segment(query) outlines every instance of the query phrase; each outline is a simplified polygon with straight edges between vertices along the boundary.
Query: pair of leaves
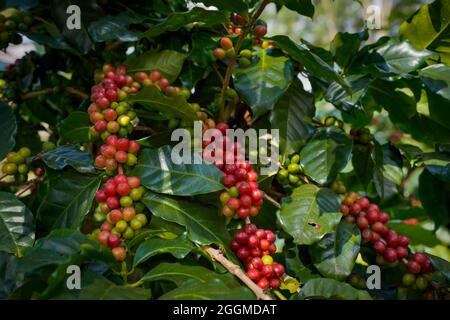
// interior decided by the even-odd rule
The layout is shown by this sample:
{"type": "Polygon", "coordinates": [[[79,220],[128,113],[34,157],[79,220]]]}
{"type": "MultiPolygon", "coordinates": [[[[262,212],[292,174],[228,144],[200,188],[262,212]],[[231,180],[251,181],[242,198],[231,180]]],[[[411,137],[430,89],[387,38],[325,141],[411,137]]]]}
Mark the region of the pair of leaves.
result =
{"type": "Polygon", "coordinates": [[[313,180],[321,185],[329,184],[336,179],[337,175],[347,164],[350,159],[352,147],[352,141],[342,130],[331,127],[324,129],[319,129],[303,148],[300,153],[301,163],[304,169],[304,173],[313,180]]]}
{"type": "Polygon", "coordinates": [[[233,71],[233,78],[236,89],[240,96],[253,111],[253,116],[256,118],[273,109],[274,105],[281,97],[288,88],[292,80],[294,75],[292,62],[287,57],[271,55],[271,51],[257,47],[256,57],[258,58],[258,62],[246,68],[235,68],[233,71]]]}
{"type": "Polygon", "coordinates": [[[34,218],[30,210],[13,194],[4,192],[0,192],[0,251],[17,254],[20,254],[23,247],[29,247],[33,245],[35,236],[34,218]]]}
{"type": "Polygon", "coordinates": [[[338,224],[342,216],[339,211],[340,203],[338,196],[328,189],[321,189],[311,184],[307,184],[296,188],[290,196],[282,199],[281,208],[277,214],[279,223],[285,232],[292,236],[294,243],[309,245],[314,243],[322,239],[324,235],[332,231],[338,224]]]}
{"type": "Polygon", "coordinates": [[[132,172],[141,179],[141,183],[149,189],[156,192],[167,194],[183,196],[209,193],[222,190],[224,187],[221,182],[222,180],[222,175],[221,171],[211,164],[184,164],[181,160],[180,155],[173,152],[169,146],[164,146],[159,149],[144,149],[140,154],[138,163],[132,172]]]}

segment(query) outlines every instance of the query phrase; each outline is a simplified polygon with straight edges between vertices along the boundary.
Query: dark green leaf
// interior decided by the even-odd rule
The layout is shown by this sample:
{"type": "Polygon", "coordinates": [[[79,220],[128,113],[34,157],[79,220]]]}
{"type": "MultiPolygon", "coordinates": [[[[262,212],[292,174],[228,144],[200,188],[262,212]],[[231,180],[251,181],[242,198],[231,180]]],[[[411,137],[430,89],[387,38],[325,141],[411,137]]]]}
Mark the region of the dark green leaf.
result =
{"type": "Polygon", "coordinates": [[[296,61],[300,63],[312,74],[316,77],[329,82],[336,82],[340,84],[347,92],[350,92],[350,88],[348,84],[338,73],[334,71],[332,67],[325,62],[318,56],[312,52],[304,45],[299,45],[295,43],[290,39],[286,36],[279,35],[270,38],[275,44],[288,54],[296,61]]]}
{"type": "Polygon", "coordinates": [[[63,170],[65,167],[70,166],[76,170],[81,173],[95,173],[95,168],[93,165],[93,160],[90,154],[86,152],[80,150],[81,146],[77,144],[75,145],[69,145],[61,146],[53,150],[44,153],[34,158],[33,160],[42,159],[49,168],[56,170],[63,170]]]}
{"type": "Polygon", "coordinates": [[[206,283],[194,280],[187,281],[181,286],[161,296],[159,299],[164,300],[245,300],[256,299],[253,294],[248,288],[244,286],[232,288],[228,287],[221,279],[214,279],[206,283]]]}
{"type": "Polygon", "coordinates": [[[238,68],[234,69],[233,76],[235,87],[241,97],[252,110],[254,117],[258,117],[273,109],[274,105],[281,97],[288,88],[293,78],[293,66],[291,61],[285,56],[271,56],[269,50],[259,49],[257,51],[258,62],[246,68],[238,68]]]}
{"type": "Polygon", "coordinates": [[[178,259],[183,259],[187,255],[194,249],[194,245],[189,241],[177,238],[173,239],[168,239],[152,238],[142,243],[137,249],[135,254],[134,259],[133,265],[135,266],[143,262],[156,255],[165,253],[169,253],[178,259]]]}
{"type": "Polygon", "coordinates": [[[423,6],[400,26],[400,34],[407,38],[412,44],[418,48],[426,48],[434,51],[438,53],[442,62],[449,64],[450,60],[449,42],[450,40],[450,3],[446,0],[436,0],[430,4],[427,4],[423,6]]]}
{"type": "Polygon", "coordinates": [[[197,7],[187,12],[177,12],[173,13],[167,17],[164,21],[152,27],[142,35],[147,38],[150,39],[168,31],[176,31],[191,23],[197,23],[202,26],[207,27],[212,27],[226,22],[227,18],[223,12],[217,11],[208,10],[201,8],[197,7]]]}
{"type": "Polygon", "coordinates": [[[120,13],[116,16],[107,16],[100,19],[91,23],[88,29],[93,41],[95,42],[99,42],[115,40],[126,41],[137,41],[141,36],[141,32],[133,31],[129,29],[130,24],[138,24],[143,22],[147,17],[131,11],[125,11],[120,13]]]}
{"type": "MultiPolygon", "coordinates": [[[[434,92],[440,95],[446,99],[450,100],[450,67],[443,64],[436,64],[427,67],[419,71],[419,75],[420,75],[427,86],[434,92]]],[[[446,106],[444,105],[440,107],[446,110],[447,114],[450,109],[450,102],[447,102],[446,106]]]]}
{"type": "Polygon", "coordinates": [[[304,147],[300,152],[301,164],[302,164],[304,173],[316,182],[322,185],[328,184],[336,179],[337,175],[346,165],[350,159],[352,147],[352,140],[341,130],[336,128],[331,127],[324,129],[320,129],[304,147]]]}
{"type": "Polygon", "coordinates": [[[314,99],[312,95],[304,91],[299,80],[294,80],[294,81],[286,92],[275,105],[274,109],[270,116],[270,121],[273,129],[279,129],[280,141],[280,154],[289,154],[297,151],[309,138],[312,133],[312,126],[309,121],[315,115],[315,110],[314,99]]]}
{"type": "Polygon", "coordinates": [[[360,248],[361,236],[358,227],[345,221],[341,221],[335,230],[327,235],[318,242],[309,247],[309,251],[313,262],[315,266],[323,276],[338,280],[342,280],[351,274],[357,256],[360,248]]]}
{"type": "Polygon", "coordinates": [[[143,196],[142,201],[151,211],[155,215],[164,219],[185,226],[189,237],[194,242],[200,244],[208,244],[215,243],[224,247],[228,245],[230,238],[225,226],[225,220],[217,214],[217,209],[200,204],[195,202],[157,194],[149,191],[143,196]]]}
{"type": "Polygon", "coordinates": [[[186,54],[171,50],[163,50],[159,52],[155,51],[149,51],[141,55],[132,57],[125,62],[126,67],[128,72],[146,71],[159,70],[163,76],[167,78],[171,82],[175,81],[182,70],[183,64],[187,56],[186,54]]]}
{"type": "Polygon", "coordinates": [[[0,192],[0,251],[4,251],[9,253],[20,254],[22,247],[29,247],[33,245],[34,239],[35,237],[33,216],[29,209],[20,201],[17,198],[14,194],[4,192],[0,192]]]}
{"type": "Polygon", "coordinates": [[[73,111],[69,116],[59,123],[58,128],[61,140],[61,143],[84,143],[89,141],[89,130],[91,126],[87,112],[73,111]]]}
{"type": "Polygon", "coordinates": [[[211,164],[184,164],[179,154],[172,155],[172,149],[168,146],[164,146],[158,150],[150,149],[146,149],[141,152],[139,157],[139,161],[133,171],[133,175],[137,175],[141,179],[141,183],[149,189],[156,192],[174,195],[181,195],[185,196],[190,195],[203,194],[221,190],[225,187],[221,183],[223,175],[221,171],[211,164]],[[175,164],[178,162],[182,164],[175,164]]]}
{"type": "Polygon", "coordinates": [[[311,18],[314,16],[314,12],[315,10],[314,5],[313,5],[311,0],[276,0],[275,3],[279,5],[283,5],[287,7],[289,9],[295,11],[300,14],[311,18]]]}
{"type": "Polygon", "coordinates": [[[331,44],[331,51],[333,54],[337,63],[344,71],[349,64],[356,55],[360,47],[362,41],[368,40],[368,32],[365,30],[364,32],[354,33],[346,33],[338,32],[335,36],[331,44]]]}
{"type": "Polygon", "coordinates": [[[299,244],[311,244],[317,242],[327,233],[333,230],[340,220],[342,215],[338,212],[325,212],[321,213],[321,209],[317,200],[320,189],[313,185],[303,185],[295,189],[290,197],[286,197],[282,199],[280,211],[278,213],[278,221],[283,229],[294,238],[294,243],[299,244]]]}
{"type": "Polygon", "coordinates": [[[368,292],[362,290],[358,290],[354,288],[350,285],[333,279],[325,278],[318,278],[316,279],[312,279],[305,283],[305,285],[303,286],[299,295],[300,298],[315,299],[329,299],[352,300],[372,300],[368,292]]]}
{"type": "Polygon", "coordinates": [[[40,227],[49,230],[56,228],[71,228],[76,229],[80,227],[83,221],[85,216],[89,211],[92,205],[93,200],[101,182],[102,175],[96,176],[87,176],[71,171],[57,172],[49,171],[46,183],[49,188],[41,202],[37,214],[37,218],[40,227]]]}
{"type": "Polygon", "coordinates": [[[447,261],[443,259],[428,253],[425,254],[429,257],[429,258],[431,261],[434,268],[438,271],[444,274],[448,281],[449,279],[450,281],[450,263],[447,261]]]}
{"type": "Polygon", "coordinates": [[[450,199],[447,192],[442,191],[447,189],[445,189],[445,184],[437,178],[431,174],[428,170],[424,170],[419,178],[419,197],[421,201],[423,206],[427,212],[429,216],[433,219],[438,226],[447,224],[449,220],[449,207],[450,199]]]}
{"type": "Polygon", "coordinates": [[[0,143],[0,159],[3,159],[9,151],[13,150],[15,143],[15,137],[17,130],[17,126],[15,117],[13,112],[10,107],[7,106],[4,102],[0,102],[0,126],[1,130],[0,143]]]}
{"type": "Polygon", "coordinates": [[[146,108],[153,110],[157,110],[166,115],[180,119],[190,121],[194,121],[198,119],[197,114],[191,107],[188,102],[184,98],[180,96],[176,97],[169,97],[161,93],[161,91],[155,86],[147,86],[142,89],[138,94],[129,96],[128,101],[132,102],[136,102],[146,108]]]}

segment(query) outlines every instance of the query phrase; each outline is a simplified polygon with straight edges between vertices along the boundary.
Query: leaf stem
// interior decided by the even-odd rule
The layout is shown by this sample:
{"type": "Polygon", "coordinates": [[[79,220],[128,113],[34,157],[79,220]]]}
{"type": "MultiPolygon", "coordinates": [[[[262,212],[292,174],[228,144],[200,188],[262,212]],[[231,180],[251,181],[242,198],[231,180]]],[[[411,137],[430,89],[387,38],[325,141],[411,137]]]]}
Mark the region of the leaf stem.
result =
{"type": "Polygon", "coordinates": [[[273,205],[279,209],[281,208],[280,202],[279,204],[275,199],[274,199],[268,195],[268,194],[264,192],[263,197],[264,195],[264,199],[268,201],[273,204],[273,205]]]}
{"type": "MultiPolygon", "coordinates": [[[[219,121],[225,121],[225,98],[226,92],[229,86],[233,69],[233,66],[236,61],[236,56],[229,59],[224,79],[220,97],[220,102],[219,121]]],[[[244,30],[242,31],[240,36],[235,47],[234,46],[235,54],[237,55],[243,42],[246,37],[251,31],[253,26],[269,2],[269,0],[264,0],[258,9],[253,16],[250,22],[244,30]]]]}
{"type": "Polygon", "coordinates": [[[249,289],[253,291],[257,298],[263,300],[274,300],[270,296],[266,294],[264,290],[257,286],[245,273],[239,266],[230,261],[223,255],[222,251],[213,248],[209,246],[203,246],[203,249],[210,255],[212,259],[218,262],[224,266],[228,271],[240,279],[249,289]]]}

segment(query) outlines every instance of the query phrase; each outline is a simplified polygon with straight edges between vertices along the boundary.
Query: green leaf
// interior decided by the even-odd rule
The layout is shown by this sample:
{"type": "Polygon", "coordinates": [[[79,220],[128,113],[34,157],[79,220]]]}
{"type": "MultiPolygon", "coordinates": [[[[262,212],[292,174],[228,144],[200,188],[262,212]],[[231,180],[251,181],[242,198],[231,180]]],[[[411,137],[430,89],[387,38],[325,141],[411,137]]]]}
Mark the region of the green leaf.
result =
{"type": "Polygon", "coordinates": [[[228,246],[230,239],[229,235],[225,227],[225,222],[223,217],[218,216],[217,209],[191,201],[178,198],[161,195],[148,191],[143,197],[141,201],[145,204],[154,215],[164,219],[185,226],[188,233],[188,237],[194,242],[198,244],[210,244],[214,243],[223,247],[228,246]]]}
{"type": "Polygon", "coordinates": [[[227,18],[223,12],[203,9],[203,8],[196,7],[191,10],[187,12],[177,12],[173,13],[167,17],[164,21],[154,26],[150,27],[151,28],[142,35],[149,39],[150,39],[166,32],[171,31],[176,31],[191,23],[196,23],[204,27],[213,27],[227,22],[227,18]]]}
{"type": "Polygon", "coordinates": [[[400,26],[400,34],[408,39],[412,44],[418,48],[427,49],[437,52],[440,56],[441,61],[447,64],[450,64],[450,44],[450,3],[446,0],[435,0],[433,3],[424,5],[400,26]]]}
{"type": "Polygon", "coordinates": [[[419,178],[419,189],[418,191],[420,199],[424,208],[427,212],[430,217],[435,221],[437,228],[441,225],[446,225],[449,221],[449,208],[450,198],[447,192],[443,192],[446,188],[444,183],[434,176],[427,170],[424,170],[419,178]]]}
{"type": "Polygon", "coordinates": [[[227,11],[240,13],[245,14],[247,14],[248,8],[246,1],[238,0],[195,0],[192,2],[197,3],[202,3],[207,6],[213,6],[219,9],[221,9],[227,11]]]}
{"type": "Polygon", "coordinates": [[[294,43],[288,36],[278,35],[270,38],[275,44],[289,55],[296,61],[302,64],[310,73],[316,77],[329,82],[338,82],[347,92],[351,92],[350,88],[347,82],[330,66],[303,44],[301,45],[294,43]]]}
{"type": "Polygon", "coordinates": [[[135,56],[129,59],[124,63],[127,68],[127,72],[148,71],[159,70],[161,74],[165,77],[171,82],[175,81],[182,70],[183,64],[188,54],[181,53],[173,50],[163,50],[159,52],[155,51],[149,51],[141,55],[135,56]]]}
{"type": "Polygon", "coordinates": [[[168,239],[152,238],[142,243],[137,249],[134,258],[133,265],[135,266],[143,262],[156,255],[165,253],[169,253],[178,259],[182,259],[188,255],[194,248],[194,245],[189,241],[177,238],[173,239],[168,239]]]}
{"type": "Polygon", "coordinates": [[[312,95],[304,91],[302,86],[299,80],[295,79],[286,92],[275,105],[275,106],[270,116],[270,120],[272,128],[279,129],[280,141],[280,154],[289,154],[295,152],[308,140],[312,133],[312,126],[310,122],[315,113],[314,99],[312,95]]]}
{"type": "MultiPolygon", "coordinates": [[[[419,74],[426,85],[434,92],[440,95],[446,99],[450,100],[450,67],[443,64],[436,64],[427,67],[421,70],[419,70],[419,74]]],[[[447,113],[449,112],[449,102],[446,107],[445,105],[440,106],[441,108],[445,108],[447,113]]]]}
{"type": "Polygon", "coordinates": [[[223,177],[222,173],[218,168],[211,164],[184,164],[179,154],[175,155],[175,159],[172,156],[172,149],[168,146],[164,146],[158,150],[150,149],[145,149],[140,153],[139,160],[133,171],[133,175],[137,176],[141,179],[141,183],[150,190],[160,193],[184,196],[210,193],[222,190],[224,187],[221,182],[223,177]],[[181,162],[181,164],[176,164],[174,160],[181,162]]]}
{"type": "Polygon", "coordinates": [[[392,40],[380,47],[375,49],[367,58],[365,62],[370,68],[373,67],[382,74],[387,73],[394,73],[402,75],[408,74],[421,66],[426,60],[432,56],[432,53],[426,50],[417,50],[409,42],[401,42],[392,40]]]}
{"type": "Polygon", "coordinates": [[[277,0],[273,2],[279,5],[283,5],[289,9],[295,11],[300,14],[311,18],[314,16],[314,12],[315,10],[314,5],[313,5],[311,0],[277,0]]]}
{"type": "Polygon", "coordinates": [[[308,142],[300,152],[300,158],[304,173],[313,180],[321,185],[329,184],[336,179],[337,175],[347,164],[350,159],[352,148],[352,140],[341,130],[336,128],[331,127],[318,130],[312,138],[308,142]]]}
{"type": "Polygon", "coordinates": [[[5,300],[8,298],[15,288],[16,288],[20,285],[23,279],[23,274],[17,275],[16,269],[17,263],[18,258],[14,255],[4,252],[0,252],[0,299],[5,300]]]}
{"type": "Polygon", "coordinates": [[[299,253],[299,249],[296,245],[296,247],[290,248],[286,251],[285,266],[286,264],[286,273],[294,277],[303,283],[311,279],[321,277],[310,260],[309,254],[304,255],[299,253]]]}
{"type": "Polygon", "coordinates": [[[90,24],[88,29],[93,41],[96,42],[101,42],[114,40],[127,41],[138,41],[143,33],[130,30],[129,28],[130,24],[139,24],[145,21],[146,17],[145,15],[141,15],[135,12],[129,11],[124,11],[115,16],[106,16],[90,24]]]}
{"type": "Polygon", "coordinates": [[[211,63],[216,62],[212,52],[218,46],[218,42],[215,34],[211,32],[204,32],[200,31],[192,34],[192,49],[190,54],[189,59],[195,63],[195,65],[199,66],[203,68],[207,68],[211,63]]]}
{"type": "Polygon", "coordinates": [[[0,159],[3,159],[9,151],[10,152],[14,147],[15,143],[15,138],[17,130],[17,125],[15,116],[11,108],[7,106],[4,102],[0,101],[0,126],[1,130],[0,143],[0,159]]]}
{"type": "Polygon", "coordinates": [[[0,192],[0,251],[17,254],[20,254],[22,247],[29,247],[33,245],[34,239],[35,237],[33,216],[29,209],[13,194],[4,192],[0,192]]]}
{"type": "Polygon", "coordinates": [[[338,65],[344,70],[351,62],[355,57],[360,47],[362,41],[368,40],[368,33],[366,29],[364,32],[354,33],[343,32],[338,32],[335,36],[331,44],[331,51],[333,54],[338,65]]]}
{"type": "Polygon", "coordinates": [[[286,56],[274,56],[270,55],[270,50],[258,48],[256,55],[258,58],[258,62],[246,68],[235,68],[233,71],[233,78],[236,89],[241,97],[252,110],[255,118],[260,116],[273,109],[275,104],[287,90],[293,78],[293,64],[286,56]]]}
{"type": "Polygon", "coordinates": [[[58,129],[60,136],[60,143],[82,143],[89,142],[89,130],[92,125],[90,124],[88,113],[79,111],[73,111],[69,116],[59,123],[58,129]]]}
{"type": "Polygon", "coordinates": [[[197,113],[192,109],[188,102],[184,98],[180,96],[176,97],[169,97],[161,93],[160,89],[155,86],[146,86],[135,95],[129,95],[127,100],[130,102],[137,102],[145,108],[152,110],[159,110],[162,114],[181,119],[188,121],[194,121],[198,119],[197,113]]]}
{"type": "Polygon", "coordinates": [[[49,171],[46,183],[49,187],[48,191],[43,198],[37,212],[37,218],[39,225],[46,230],[50,230],[56,228],[71,228],[75,229],[80,228],[83,222],[84,218],[91,208],[93,200],[102,180],[102,175],[96,176],[89,176],[70,171],[59,172],[49,171]]]}
{"type": "Polygon", "coordinates": [[[245,300],[256,299],[253,294],[248,288],[244,286],[232,288],[228,287],[221,279],[214,279],[206,283],[199,281],[193,280],[185,282],[183,285],[163,295],[158,299],[163,300],[245,300]]]}
{"type": "Polygon", "coordinates": [[[359,229],[355,224],[351,224],[345,221],[341,221],[335,230],[327,235],[318,242],[309,247],[309,251],[313,262],[315,266],[324,277],[332,278],[338,280],[343,280],[351,274],[355,261],[360,249],[361,237],[359,229]]]}
{"type": "Polygon", "coordinates": [[[102,276],[103,275],[88,270],[82,272],[81,283],[81,290],[67,290],[61,294],[53,298],[57,300],[131,300],[147,300],[151,298],[151,293],[149,289],[127,287],[118,285],[102,276]]]}
{"type": "Polygon", "coordinates": [[[63,170],[65,167],[70,166],[76,170],[81,173],[95,173],[96,171],[93,165],[93,160],[91,156],[88,152],[84,152],[80,150],[81,146],[82,145],[77,144],[73,145],[69,145],[61,146],[55,149],[48,151],[33,158],[32,162],[38,159],[42,159],[49,168],[56,170],[63,170]]]}
{"type": "Polygon", "coordinates": [[[332,279],[326,278],[315,278],[317,279],[312,279],[305,283],[300,292],[299,297],[305,299],[328,299],[351,300],[371,300],[371,298],[367,291],[362,290],[358,290],[354,288],[349,284],[332,279]]]}
{"type": "Polygon", "coordinates": [[[318,201],[319,193],[319,188],[313,185],[307,184],[296,188],[290,196],[282,199],[280,211],[277,213],[278,217],[278,221],[285,232],[286,232],[294,238],[294,243],[299,244],[312,244],[320,240],[324,235],[333,230],[340,220],[342,215],[338,212],[321,212],[321,208],[318,201]]]}
{"type": "Polygon", "coordinates": [[[145,282],[149,281],[153,281],[164,280],[174,282],[178,286],[182,285],[185,282],[190,279],[194,279],[201,282],[207,283],[211,281],[216,278],[220,277],[220,275],[204,267],[200,266],[186,265],[179,263],[168,263],[164,262],[159,264],[154,268],[146,273],[140,280],[145,282]]]}
{"type": "Polygon", "coordinates": [[[435,269],[443,274],[448,279],[446,280],[450,280],[450,263],[447,261],[443,259],[428,253],[425,254],[430,258],[432,264],[435,269]]]}

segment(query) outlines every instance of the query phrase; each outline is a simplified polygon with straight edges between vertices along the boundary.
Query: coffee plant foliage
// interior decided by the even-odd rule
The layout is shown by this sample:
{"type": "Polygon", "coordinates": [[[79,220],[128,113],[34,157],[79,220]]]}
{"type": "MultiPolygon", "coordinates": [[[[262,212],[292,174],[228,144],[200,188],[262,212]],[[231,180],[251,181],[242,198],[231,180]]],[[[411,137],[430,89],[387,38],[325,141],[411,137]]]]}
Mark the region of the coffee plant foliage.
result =
{"type": "MultiPolygon", "coordinates": [[[[423,6],[390,35],[370,42],[371,29],[355,33],[338,32],[327,49],[284,35],[267,36],[267,26],[260,16],[269,1],[200,1],[219,10],[202,6],[188,7],[185,1],[113,1],[2,1],[0,43],[2,49],[27,37],[39,46],[11,65],[4,65],[0,74],[0,156],[2,170],[0,184],[0,299],[257,299],[449,299],[449,266],[450,154],[450,109],[449,1],[438,0],[423,6]],[[279,129],[279,168],[266,175],[259,174],[262,164],[173,163],[170,152],[177,147],[170,134],[180,127],[193,133],[194,121],[200,121],[204,128],[217,128],[224,146],[243,147],[226,139],[226,129],[279,129]],[[81,267],[81,290],[69,290],[67,267],[74,265],[81,267]],[[81,29],[68,29],[67,7],[72,4],[80,6],[81,29]],[[381,288],[367,287],[369,265],[381,267],[381,288]],[[227,262],[239,265],[243,274],[236,278],[227,267],[227,262]],[[224,264],[211,250],[226,260],[224,264]]],[[[309,19],[315,19],[313,1],[273,0],[278,9],[284,6],[309,19]]],[[[213,141],[203,138],[199,143],[206,148],[213,141]]],[[[262,147],[247,154],[264,154],[262,147]]]]}

